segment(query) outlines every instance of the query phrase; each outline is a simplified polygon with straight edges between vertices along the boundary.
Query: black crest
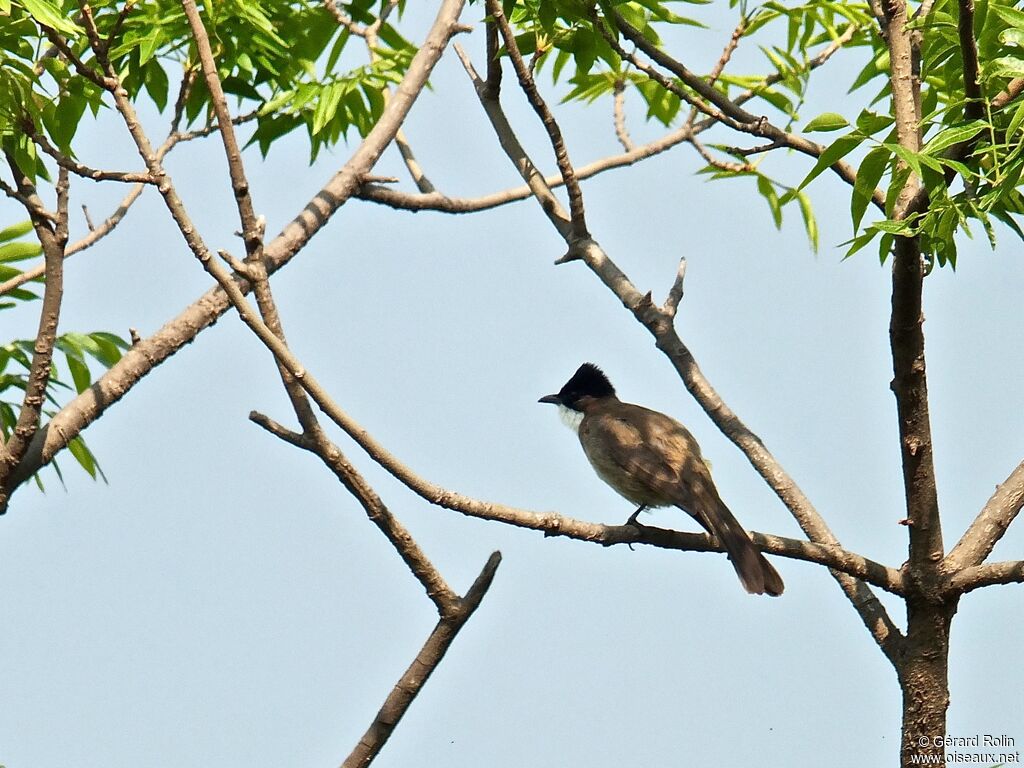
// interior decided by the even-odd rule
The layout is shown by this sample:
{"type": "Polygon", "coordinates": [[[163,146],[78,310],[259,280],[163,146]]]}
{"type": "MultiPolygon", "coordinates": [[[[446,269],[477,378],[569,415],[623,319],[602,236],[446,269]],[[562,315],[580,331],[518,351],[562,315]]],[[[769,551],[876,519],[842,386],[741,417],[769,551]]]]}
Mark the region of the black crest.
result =
{"type": "Polygon", "coordinates": [[[583,363],[559,392],[559,397],[563,403],[570,407],[584,397],[607,397],[615,395],[615,389],[603,371],[592,363],[583,363]]]}

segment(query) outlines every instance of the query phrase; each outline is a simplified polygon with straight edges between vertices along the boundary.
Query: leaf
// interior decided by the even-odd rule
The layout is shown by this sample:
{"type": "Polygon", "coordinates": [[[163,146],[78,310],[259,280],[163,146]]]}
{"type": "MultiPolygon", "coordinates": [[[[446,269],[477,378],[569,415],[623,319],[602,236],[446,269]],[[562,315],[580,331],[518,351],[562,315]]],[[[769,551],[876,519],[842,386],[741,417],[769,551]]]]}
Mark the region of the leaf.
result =
{"type": "Polygon", "coordinates": [[[41,254],[42,250],[41,246],[37,243],[22,241],[16,241],[0,245],[0,263],[19,261],[37,256],[41,254]]]}
{"type": "Polygon", "coordinates": [[[815,165],[798,187],[798,190],[802,189],[825,170],[858,146],[864,141],[865,137],[854,132],[838,139],[826,148],[819,157],[815,165]]]}
{"type": "Polygon", "coordinates": [[[1017,108],[1007,127],[1006,135],[1008,140],[1014,137],[1024,120],[1024,102],[1022,102],[1017,108]]]}
{"type": "Polygon", "coordinates": [[[893,117],[889,115],[881,115],[866,109],[859,114],[856,122],[857,128],[863,133],[867,135],[872,135],[892,125],[894,121],[893,117]]]}
{"type": "Polygon", "coordinates": [[[770,180],[766,176],[758,175],[757,180],[757,188],[760,194],[764,197],[770,208],[775,226],[781,229],[782,221],[782,212],[778,196],[770,180]]]}
{"type": "Polygon", "coordinates": [[[878,234],[877,230],[869,228],[865,233],[841,244],[844,245],[850,244],[851,248],[843,255],[843,260],[847,259],[863,248],[873,240],[878,234]]]}
{"type": "Polygon", "coordinates": [[[23,236],[32,230],[32,224],[30,219],[16,224],[13,224],[0,231],[0,243],[16,239],[23,236]]]}
{"type": "Polygon", "coordinates": [[[77,392],[80,393],[87,389],[91,383],[91,375],[87,366],[81,358],[69,353],[65,353],[65,358],[73,380],[77,392]]]}
{"type": "Polygon", "coordinates": [[[812,119],[803,129],[806,132],[825,132],[839,130],[851,124],[840,114],[831,112],[826,112],[812,119]]]}
{"type": "Polygon", "coordinates": [[[81,438],[77,436],[68,442],[68,449],[75,459],[92,478],[96,479],[99,468],[92,453],[81,438]]]}
{"type": "Polygon", "coordinates": [[[963,125],[955,125],[941,131],[926,144],[920,152],[925,155],[934,155],[951,146],[971,139],[989,125],[983,120],[975,120],[963,125]]]}
{"type": "Polygon", "coordinates": [[[1024,59],[1011,56],[1006,56],[993,59],[986,68],[986,74],[992,77],[1020,77],[1024,76],[1024,59]]]}
{"type": "Polygon", "coordinates": [[[797,191],[796,196],[801,212],[805,226],[805,230],[810,242],[813,251],[817,254],[819,243],[818,228],[809,196],[801,191],[797,191]]]}
{"type": "Polygon", "coordinates": [[[913,233],[912,228],[907,220],[896,221],[888,219],[871,223],[871,227],[881,232],[890,234],[909,235],[913,233]]]}
{"type": "Polygon", "coordinates": [[[851,199],[851,214],[854,232],[858,230],[864,214],[872,199],[873,194],[888,164],[891,153],[884,147],[878,147],[867,153],[858,170],[851,199]]]}
{"type": "Polygon", "coordinates": [[[73,37],[83,33],[83,29],[71,21],[63,12],[56,3],[50,2],[50,0],[19,0],[19,4],[37,21],[57,31],[73,37]]]}

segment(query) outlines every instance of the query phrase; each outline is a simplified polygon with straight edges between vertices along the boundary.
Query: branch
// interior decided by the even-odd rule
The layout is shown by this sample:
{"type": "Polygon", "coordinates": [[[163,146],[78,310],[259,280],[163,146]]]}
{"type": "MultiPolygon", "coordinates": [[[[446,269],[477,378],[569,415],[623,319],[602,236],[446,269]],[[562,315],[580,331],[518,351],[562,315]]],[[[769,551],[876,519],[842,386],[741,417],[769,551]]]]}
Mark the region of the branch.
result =
{"type": "MultiPolygon", "coordinates": [[[[540,513],[496,503],[478,500],[446,489],[423,478],[394,456],[332,400],[306,370],[303,385],[327,416],[367,452],[371,458],[409,489],[432,504],[472,517],[543,532],[546,537],[562,537],[609,546],[617,544],[644,544],[666,549],[697,552],[725,552],[719,543],[704,533],[690,533],[648,526],[621,525],[612,526],[589,522],[549,512],[540,513]]],[[[752,539],[766,553],[820,564],[864,580],[895,594],[903,594],[903,581],[900,572],[837,546],[828,546],[790,538],[751,532],[752,539]]],[[[256,412],[249,415],[253,421],[279,437],[307,450],[318,452],[302,436],[288,432],[256,412]]],[[[289,356],[285,365],[290,369],[304,370],[298,360],[289,356]]]]}
{"type": "Polygon", "coordinates": [[[997,486],[995,492],[946,558],[944,567],[947,571],[955,573],[964,569],[979,565],[984,562],[1024,505],[1024,462],[1021,462],[1001,485],[997,486]]]}
{"type": "MultiPolygon", "coordinates": [[[[147,175],[147,183],[137,183],[123,199],[113,213],[97,226],[93,227],[90,221],[88,234],[65,248],[65,259],[92,246],[115,229],[121,222],[146,186],[154,183],[147,175]]],[[[171,132],[156,153],[157,160],[162,160],[177,144],[208,136],[218,129],[215,126],[184,133],[178,132],[176,126],[180,116],[172,122],[171,132]]],[[[0,296],[17,288],[25,283],[42,277],[45,270],[45,262],[40,263],[0,284],[0,296]]],[[[232,122],[235,126],[255,119],[257,111],[235,117],[232,122]]]]}
{"type": "Polygon", "coordinates": [[[248,258],[255,260],[263,258],[262,228],[258,225],[241,156],[241,151],[234,132],[231,118],[206,31],[195,4],[194,0],[180,0],[194,37],[224,147],[230,176],[242,227],[242,234],[248,258]]]}
{"type": "Polygon", "coordinates": [[[959,13],[958,24],[958,34],[963,65],[964,90],[966,102],[964,108],[964,117],[968,120],[975,120],[982,119],[984,115],[984,104],[979,79],[979,66],[977,45],[974,30],[974,19],[975,13],[974,0],[958,0],[959,13]]]}
{"type": "Polygon", "coordinates": [[[624,108],[625,83],[622,79],[615,81],[613,95],[613,124],[616,137],[626,152],[629,152],[635,149],[635,145],[630,136],[626,127],[624,108]]]}
{"type": "Polygon", "coordinates": [[[141,172],[114,171],[91,168],[63,154],[49,142],[45,135],[39,133],[31,122],[27,122],[22,125],[22,129],[29,138],[35,143],[61,167],[79,176],[95,181],[111,180],[126,183],[156,184],[156,181],[149,173],[141,172]]]}
{"type": "MultiPolygon", "coordinates": [[[[304,208],[265,249],[266,268],[272,273],[290,261],[327,222],[335,211],[355,193],[363,176],[368,173],[389,143],[417,97],[451,38],[459,29],[457,22],[464,0],[444,0],[435,21],[383,114],[343,168],[310,200],[304,208]]],[[[89,388],[71,401],[34,437],[12,479],[13,484],[20,484],[46,464],[77,435],[151,371],[215,322],[231,305],[221,288],[213,288],[187,307],[155,334],[135,345],[112,367],[89,388]]],[[[249,290],[246,282],[240,282],[242,289],[249,290]]]]}
{"type": "Polygon", "coordinates": [[[30,368],[17,420],[6,444],[0,444],[0,514],[6,512],[10,494],[16,486],[13,476],[29,448],[30,441],[38,434],[41,415],[50,376],[63,295],[63,262],[67,236],[68,177],[66,171],[61,171],[56,188],[58,205],[56,224],[40,215],[43,205],[30,178],[23,173],[10,153],[5,153],[7,161],[14,175],[19,192],[29,204],[27,208],[33,227],[44,253],[46,280],[30,368]]]}
{"type": "MultiPolygon", "coordinates": [[[[449,197],[439,192],[428,194],[412,194],[373,184],[364,184],[355,195],[360,199],[385,205],[398,209],[415,211],[431,210],[454,214],[471,213],[490,209],[529,198],[533,193],[529,184],[474,198],[449,197]]],[[[576,169],[576,179],[581,180],[598,175],[606,171],[629,166],[664,152],[688,140],[691,131],[684,126],[658,139],[621,154],[607,157],[576,169]]],[[[486,82],[480,79],[468,58],[462,51],[463,63],[479,93],[481,88],[486,89],[486,82]]],[[[564,184],[561,175],[555,174],[539,179],[549,189],[564,184]]]]}
{"type": "Polygon", "coordinates": [[[570,205],[570,218],[573,240],[590,238],[585,219],[585,213],[582,194],[559,127],[550,110],[541,96],[531,73],[520,52],[513,32],[504,14],[500,0],[487,0],[487,9],[503,40],[510,59],[516,72],[521,88],[545,129],[548,135],[560,173],[565,183],[570,205]]]}
{"type": "Polygon", "coordinates": [[[297,447],[317,455],[361,505],[369,518],[383,533],[399,554],[406,565],[424,588],[428,596],[435,605],[441,617],[450,617],[456,614],[459,608],[459,598],[449,586],[403,525],[398,521],[370,486],[346,458],[335,444],[331,443],[319,428],[304,434],[292,432],[260,413],[252,411],[249,419],[277,437],[297,447]]]}
{"type": "Polygon", "coordinates": [[[1024,582],[1024,561],[1005,561],[968,567],[955,573],[949,580],[946,587],[947,591],[953,595],[960,595],[983,587],[1024,582]]]}
{"type": "Polygon", "coordinates": [[[461,47],[457,44],[453,46],[473,84],[478,97],[498,136],[499,142],[527,184],[532,195],[538,200],[549,219],[558,232],[565,238],[571,232],[573,226],[569,216],[523,148],[511,127],[500,105],[497,87],[492,87],[477,74],[469,58],[461,47]]]}
{"type": "Polygon", "coordinates": [[[490,557],[472,586],[461,601],[460,610],[456,616],[440,620],[415,659],[391,691],[377,715],[356,747],[342,764],[342,768],[363,768],[369,765],[389,738],[395,727],[421,689],[440,662],[458,633],[475,611],[492,583],[495,572],[501,560],[500,553],[495,552],[490,557]]]}
{"type": "MultiPolygon", "coordinates": [[[[893,249],[891,317],[889,330],[894,376],[891,386],[896,398],[909,536],[909,567],[917,576],[931,578],[943,557],[943,544],[935,478],[925,359],[922,305],[924,266],[917,237],[897,237],[893,249]]],[[[901,146],[912,152],[919,152],[921,143],[918,109],[918,82],[915,75],[915,55],[909,30],[906,3],[900,0],[886,4],[889,34],[887,38],[891,61],[890,78],[897,137],[901,146]]],[[[893,218],[899,219],[906,214],[906,204],[915,197],[921,181],[912,173],[897,198],[893,218]]]]}

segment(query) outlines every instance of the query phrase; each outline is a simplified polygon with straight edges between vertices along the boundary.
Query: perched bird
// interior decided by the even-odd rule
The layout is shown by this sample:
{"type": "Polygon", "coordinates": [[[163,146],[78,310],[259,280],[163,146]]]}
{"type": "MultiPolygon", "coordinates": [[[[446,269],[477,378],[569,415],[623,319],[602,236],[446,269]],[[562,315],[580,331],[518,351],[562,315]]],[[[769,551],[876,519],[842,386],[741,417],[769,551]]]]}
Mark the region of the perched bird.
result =
{"type": "Polygon", "coordinates": [[[628,524],[637,524],[637,515],[646,508],[675,506],[692,516],[705,530],[716,538],[727,552],[744,588],[751,594],[781,595],[784,589],[783,581],[721,499],[695,439],[683,425],[665,414],[619,400],[607,376],[594,364],[584,363],[558,393],[540,398],[539,402],[557,404],[564,421],[575,429],[587,457],[599,477],[638,508],[628,520],[628,524]]]}

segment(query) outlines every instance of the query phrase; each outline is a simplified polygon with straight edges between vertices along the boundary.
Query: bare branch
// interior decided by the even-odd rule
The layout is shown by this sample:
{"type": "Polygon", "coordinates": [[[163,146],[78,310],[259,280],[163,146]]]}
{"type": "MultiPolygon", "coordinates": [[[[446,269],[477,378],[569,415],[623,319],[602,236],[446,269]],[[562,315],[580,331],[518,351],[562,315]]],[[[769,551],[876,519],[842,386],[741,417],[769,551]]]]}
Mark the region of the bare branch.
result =
{"type": "Polygon", "coordinates": [[[635,149],[635,145],[630,137],[625,124],[624,104],[625,88],[625,82],[622,80],[617,80],[614,85],[613,98],[613,119],[615,135],[625,151],[629,152],[635,149]]]}
{"type": "Polygon", "coordinates": [[[79,176],[95,181],[111,180],[126,183],[156,184],[156,180],[148,173],[144,172],[115,171],[91,168],[62,153],[50,143],[46,136],[38,132],[32,123],[24,123],[21,130],[35,143],[62,168],[66,169],[79,176]]]}
{"type": "Polygon", "coordinates": [[[538,200],[549,219],[563,237],[572,231],[572,224],[569,216],[523,148],[508,122],[498,100],[497,90],[481,80],[468,56],[459,44],[453,46],[473,84],[478,97],[497,134],[500,144],[526,182],[532,195],[538,200]]]}
{"type": "Polygon", "coordinates": [[[687,265],[687,261],[684,255],[680,260],[675,279],[671,288],[663,305],[663,311],[669,318],[674,318],[684,293],[684,283],[687,265]]]}
{"type": "Polygon", "coordinates": [[[569,200],[571,227],[573,239],[585,239],[589,237],[585,219],[585,213],[582,194],[559,127],[546,103],[540,94],[535,82],[520,52],[513,32],[498,0],[487,0],[488,11],[502,37],[522,89],[535,112],[540,119],[549,137],[559,170],[565,184],[569,200]]]}
{"type": "MultiPolygon", "coordinates": [[[[650,292],[643,296],[594,240],[571,240],[569,233],[559,226],[559,219],[551,214],[546,200],[538,193],[537,198],[552,222],[569,244],[569,251],[555,263],[583,260],[634,316],[655,337],[656,345],[675,366],[684,384],[716,424],[742,451],[791,512],[812,541],[828,546],[840,546],[838,541],[809,501],[761,442],[727,407],[700,372],[690,352],[675,333],[672,315],[654,305],[650,292]]],[[[894,667],[899,666],[904,638],[868,585],[845,573],[833,569],[833,575],[879,646],[894,667]]],[[[520,168],[519,158],[502,137],[508,125],[498,102],[486,103],[479,87],[478,95],[507,155],[520,168]]]]}
{"type": "Polygon", "coordinates": [[[250,420],[285,441],[317,455],[361,505],[369,518],[382,532],[399,554],[412,573],[422,585],[442,617],[455,615],[459,608],[459,598],[405,528],[394,516],[376,493],[336,446],[328,440],[321,430],[316,429],[314,434],[300,434],[289,431],[264,415],[255,411],[250,414],[250,420]]]}
{"type": "Polygon", "coordinates": [[[42,24],[38,25],[53,45],[74,67],[77,73],[89,80],[104,90],[108,90],[110,86],[109,82],[95,70],[84,63],[67,44],[65,40],[53,29],[42,24]]]}
{"type": "Polygon", "coordinates": [[[722,52],[722,53],[709,73],[707,79],[708,85],[714,85],[724,70],[730,60],[745,32],[748,26],[748,19],[745,17],[741,17],[722,52]]]}
{"type": "Polygon", "coordinates": [[[231,118],[207,34],[194,0],[181,0],[197,49],[223,142],[246,249],[247,257],[252,260],[261,259],[263,250],[262,233],[259,228],[241,155],[241,150],[234,132],[231,118]]]}
{"type": "Polygon", "coordinates": [[[983,587],[1024,582],[1024,561],[1005,561],[968,567],[954,573],[948,582],[947,590],[954,595],[960,595],[983,587]]]}
{"type": "MultiPolygon", "coordinates": [[[[534,195],[529,185],[521,186],[475,198],[450,197],[438,192],[427,195],[417,195],[368,184],[364,184],[355,196],[361,199],[404,210],[432,210],[450,213],[470,213],[486,210],[526,199],[534,195]]],[[[601,159],[576,169],[576,178],[581,180],[595,176],[606,171],[629,166],[660,154],[688,140],[691,131],[683,126],[647,144],[642,145],[628,152],[601,159]]],[[[467,57],[463,62],[468,65],[468,71],[475,85],[486,90],[486,83],[479,79],[467,57]]],[[[544,184],[550,188],[560,186],[563,182],[559,174],[542,177],[544,184]]]]}
{"type": "Polygon", "coordinates": [[[1007,105],[1024,91],[1024,78],[1015,78],[1007,84],[1006,89],[1002,91],[992,99],[991,106],[996,109],[1001,109],[1007,105]]]}
{"type": "Polygon", "coordinates": [[[364,768],[370,764],[386,742],[413,700],[441,661],[455,637],[475,611],[489,588],[501,559],[500,552],[494,552],[462,601],[459,613],[454,617],[441,619],[408,669],[394,687],[368,729],[356,747],[343,763],[342,768],[364,768]]]}
{"type": "MultiPolygon", "coordinates": [[[[895,242],[893,252],[890,334],[894,376],[891,387],[896,397],[910,544],[909,563],[912,570],[921,575],[933,573],[943,558],[943,544],[935,478],[925,359],[922,306],[924,266],[917,238],[899,237],[895,242]]],[[[897,0],[886,4],[889,24],[888,44],[891,64],[890,78],[897,137],[901,146],[912,152],[918,152],[921,146],[918,85],[915,75],[915,53],[906,26],[908,22],[905,1],[897,0]]],[[[921,186],[918,178],[912,173],[897,198],[893,218],[906,216],[907,206],[921,186]]]]}
{"type": "Polygon", "coordinates": [[[1024,505],[1024,461],[1022,461],[996,490],[978,515],[946,558],[944,567],[947,571],[955,573],[969,567],[977,566],[985,561],[996,544],[1002,537],[1024,505]]]}

